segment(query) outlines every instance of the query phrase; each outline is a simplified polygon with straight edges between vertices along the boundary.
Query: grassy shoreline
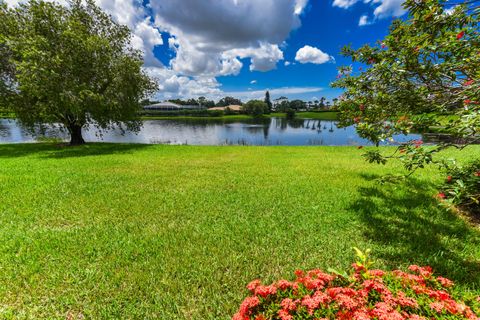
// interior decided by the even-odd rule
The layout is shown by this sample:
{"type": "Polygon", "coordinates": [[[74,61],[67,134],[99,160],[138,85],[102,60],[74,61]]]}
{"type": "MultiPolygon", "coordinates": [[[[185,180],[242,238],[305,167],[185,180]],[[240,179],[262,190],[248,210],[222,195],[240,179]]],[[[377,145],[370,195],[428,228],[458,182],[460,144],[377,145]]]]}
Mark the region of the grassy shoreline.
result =
{"type": "MultiPolygon", "coordinates": [[[[404,183],[394,186],[380,185],[373,179],[383,174],[402,172],[392,165],[379,166],[366,163],[356,147],[214,147],[112,144],[90,144],[80,147],[69,148],[48,144],[22,144],[18,145],[0,145],[0,264],[2,268],[0,275],[0,318],[39,318],[64,319],[67,314],[89,318],[229,319],[245,295],[244,287],[251,279],[260,278],[270,281],[289,276],[298,268],[345,268],[353,261],[351,247],[372,248],[377,267],[389,269],[403,268],[412,263],[431,266],[439,273],[454,280],[461,289],[480,294],[480,231],[438,204],[435,198],[435,184],[444,179],[435,168],[428,168],[404,183]]],[[[480,147],[473,146],[461,153],[449,150],[444,157],[457,156],[461,161],[480,156],[480,147]]]]}

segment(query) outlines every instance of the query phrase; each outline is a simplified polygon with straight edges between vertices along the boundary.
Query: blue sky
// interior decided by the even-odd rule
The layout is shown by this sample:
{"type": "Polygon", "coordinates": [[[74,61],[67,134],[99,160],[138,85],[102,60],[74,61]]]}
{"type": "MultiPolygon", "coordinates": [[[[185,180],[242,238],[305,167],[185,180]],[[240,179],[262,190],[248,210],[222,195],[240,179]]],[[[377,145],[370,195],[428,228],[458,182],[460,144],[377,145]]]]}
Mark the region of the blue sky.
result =
{"type": "MultiPolygon", "coordinates": [[[[393,18],[404,16],[405,12],[402,7],[403,0],[95,0],[97,4],[120,23],[128,26],[132,31],[132,45],[144,53],[144,69],[159,81],[159,90],[154,98],[159,100],[205,96],[217,100],[227,95],[231,95],[246,100],[263,97],[266,90],[270,91],[273,99],[283,95],[293,99],[315,100],[323,96],[330,100],[342,93],[329,87],[336,76],[338,66],[351,63],[339,55],[342,46],[350,43],[355,47],[383,39],[393,18]]],[[[4,0],[11,6],[28,0],[4,0]]],[[[48,0],[66,5],[68,0],[48,0]]]]}
{"type": "Polygon", "coordinates": [[[302,87],[323,88],[322,92],[304,93],[296,95],[288,95],[310,100],[314,97],[319,97],[323,96],[332,99],[342,93],[337,89],[330,88],[329,83],[334,80],[337,74],[337,67],[341,65],[350,65],[351,61],[341,56],[340,51],[344,45],[349,44],[358,47],[366,43],[372,43],[384,37],[393,18],[380,19],[371,25],[359,26],[359,20],[361,16],[372,12],[372,5],[360,3],[346,10],[338,7],[333,7],[331,1],[321,1],[311,1],[301,17],[302,26],[292,31],[286,40],[286,44],[283,48],[285,60],[293,63],[288,66],[278,62],[277,69],[267,72],[249,71],[248,65],[244,65],[241,72],[238,76],[231,76],[219,77],[218,79],[225,91],[245,91],[250,89],[257,90],[263,90],[267,88],[302,87]],[[305,45],[315,47],[334,57],[335,61],[321,64],[306,63],[302,64],[295,61],[296,52],[305,45]],[[249,84],[255,80],[256,84],[249,84]]]}

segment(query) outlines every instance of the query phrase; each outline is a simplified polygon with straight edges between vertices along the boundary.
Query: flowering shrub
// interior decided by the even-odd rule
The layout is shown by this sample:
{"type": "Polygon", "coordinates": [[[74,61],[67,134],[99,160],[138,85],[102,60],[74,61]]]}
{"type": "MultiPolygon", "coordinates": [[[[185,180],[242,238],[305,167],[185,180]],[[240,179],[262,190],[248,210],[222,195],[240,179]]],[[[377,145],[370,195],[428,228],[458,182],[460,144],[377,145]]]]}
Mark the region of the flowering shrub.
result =
{"type": "Polygon", "coordinates": [[[282,280],[269,285],[264,285],[257,279],[247,285],[250,294],[242,303],[237,313],[233,316],[233,320],[259,320],[276,319],[283,320],[306,319],[354,319],[358,320],[371,319],[383,320],[420,319],[480,319],[477,315],[480,309],[480,298],[471,298],[468,304],[456,298],[452,292],[453,282],[445,278],[434,275],[430,267],[409,266],[408,272],[397,270],[390,272],[379,270],[370,270],[368,264],[364,261],[352,264],[352,271],[350,275],[342,275],[337,272],[327,273],[320,270],[302,271],[295,271],[296,277],[294,281],[282,280]]]}
{"type": "Polygon", "coordinates": [[[480,212],[480,160],[463,167],[459,167],[454,165],[446,167],[448,174],[444,183],[438,196],[438,197],[454,204],[466,207],[471,211],[476,212],[480,212]]]}

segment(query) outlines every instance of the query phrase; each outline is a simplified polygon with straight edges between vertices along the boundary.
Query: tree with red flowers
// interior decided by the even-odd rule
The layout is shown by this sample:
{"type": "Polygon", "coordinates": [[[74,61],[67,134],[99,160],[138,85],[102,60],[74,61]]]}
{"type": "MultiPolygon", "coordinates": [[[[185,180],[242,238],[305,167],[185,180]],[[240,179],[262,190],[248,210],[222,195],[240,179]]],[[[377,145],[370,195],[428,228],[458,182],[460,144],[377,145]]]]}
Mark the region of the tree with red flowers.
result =
{"type": "Polygon", "coordinates": [[[393,135],[427,129],[434,125],[441,126],[443,131],[452,137],[461,139],[465,144],[441,143],[431,148],[424,148],[418,140],[401,145],[393,155],[385,156],[377,149],[368,151],[365,155],[370,162],[384,163],[391,158],[401,159],[408,170],[413,171],[435,161],[432,155],[451,146],[463,149],[466,145],[480,141],[480,37],[478,32],[480,7],[473,7],[475,1],[449,8],[444,0],[406,0],[404,6],[410,12],[407,19],[394,21],[387,36],[375,45],[366,45],[356,50],[348,46],[342,49],[342,54],[368,66],[356,72],[351,66],[339,68],[341,75],[332,86],[344,89],[344,93],[337,103],[342,126],[355,125],[359,134],[378,145],[382,141],[392,139],[393,135]],[[456,115],[447,123],[438,123],[438,118],[431,114],[447,113],[456,115]]]}

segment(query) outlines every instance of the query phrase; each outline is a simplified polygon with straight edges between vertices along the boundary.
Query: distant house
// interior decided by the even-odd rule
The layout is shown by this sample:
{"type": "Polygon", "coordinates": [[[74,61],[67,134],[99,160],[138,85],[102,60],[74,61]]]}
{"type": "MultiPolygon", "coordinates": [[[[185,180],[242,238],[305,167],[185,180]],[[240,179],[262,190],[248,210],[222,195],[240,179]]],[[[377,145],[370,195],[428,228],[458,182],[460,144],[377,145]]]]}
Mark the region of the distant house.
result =
{"type": "Polygon", "coordinates": [[[191,110],[203,110],[206,108],[205,107],[198,105],[181,105],[167,101],[163,102],[150,105],[145,106],[143,110],[152,111],[172,111],[191,110]]]}
{"type": "Polygon", "coordinates": [[[238,105],[228,105],[230,106],[222,107],[216,107],[210,108],[207,110],[212,110],[225,111],[227,108],[234,112],[241,112],[242,110],[242,106],[238,105]]]}

